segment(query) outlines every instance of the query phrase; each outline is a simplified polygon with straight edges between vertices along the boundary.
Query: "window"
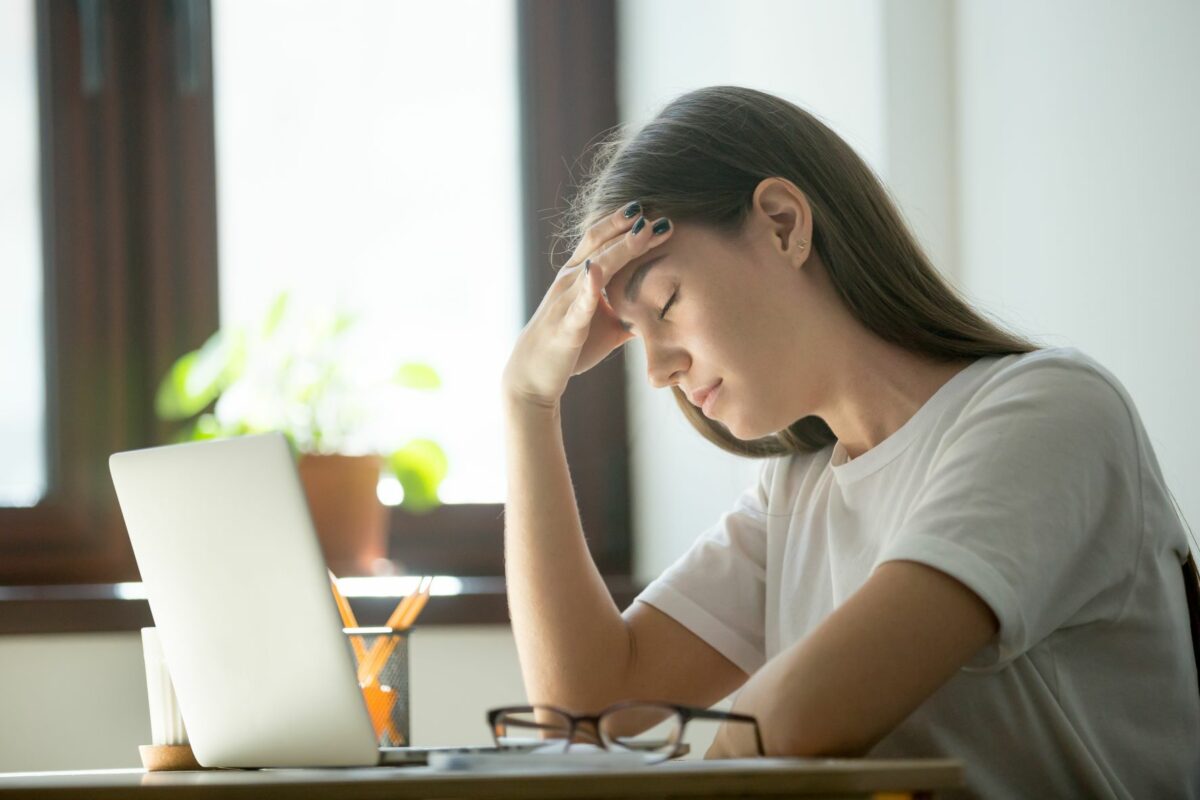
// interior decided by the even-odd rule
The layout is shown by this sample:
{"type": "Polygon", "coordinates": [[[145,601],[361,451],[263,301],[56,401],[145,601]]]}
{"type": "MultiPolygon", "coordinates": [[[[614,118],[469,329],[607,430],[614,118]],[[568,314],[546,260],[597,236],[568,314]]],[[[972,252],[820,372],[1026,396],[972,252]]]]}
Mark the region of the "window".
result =
{"type": "Polygon", "coordinates": [[[5,389],[0,396],[0,480],[0,506],[33,506],[44,496],[46,479],[43,348],[41,302],[42,292],[39,190],[37,164],[37,95],[34,4],[11,2],[0,4],[0,107],[5,109],[6,123],[0,127],[0,185],[7,188],[0,196],[0,264],[5,264],[0,302],[0,360],[3,364],[5,389]]]}
{"type": "MultiPolygon", "coordinates": [[[[218,91],[241,46],[269,51],[280,31],[303,23],[292,4],[233,3],[186,0],[127,3],[104,0],[6,3],[2,37],[28,35],[34,17],[40,209],[41,270],[29,267],[24,291],[42,292],[19,340],[29,369],[46,375],[24,402],[45,420],[41,497],[32,508],[0,507],[0,584],[105,583],[138,579],[106,466],[110,452],[166,442],[170,429],[153,418],[153,396],[159,379],[178,356],[202,343],[223,319],[251,313],[280,282],[278,247],[293,247],[313,218],[287,220],[261,208],[261,188],[238,188],[238,180],[277,181],[286,171],[229,176],[238,156],[225,132],[262,109],[239,110],[214,97],[214,40],[218,91]],[[273,16],[267,28],[236,24],[240,14],[273,16]]],[[[303,64],[265,63],[281,93],[341,99],[340,113],[365,113],[372,127],[341,160],[361,171],[360,151],[373,151],[377,181],[324,168],[332,191],[372,191],[384,199],[324,206],[314,197],[306,209],[357,246],[339,276],[394,266],[356,262],[390,257],[429,260],[439,252],[431,242],[407,249],[412,234],[379,213],[381,201],[401,208],[417,194],[432,198],[428,209],[415,202],[402,214],[445,213],[461,197],[421,171],[438,161],[391,146],[398,114],[419,118],[450,95],[457,99],[441,115],[458,114],[463,103],[494,103],[510,115],[461,130],[439,131],[437,144],[468,162],[507,157],[508,170],[486,171],[490,206],[515,196],[510,208],[490,208],[487,256],[507,272],[484,289],[432,283],[413,288],[398,277],[382,291],[345,297],[376,316],[374,338],[385,337],[377,317],[396,306],[373,299],[387,291],[425,293],[422,325],[441,324],[463,312],[488,340],[487,360],[502,367],[507,348],[553,278],[546,245],[583,151],[598,134],[616,124],[614,11],[612,2],[560,3],[555,0],[520,0],[512,10],[488,2],[422,9],[405,2],[336,4],[351,21],[372,14],[370,34],[343,21],[329,24],[328,40],[387,39],[389,29],[424,41],[445,30],[443,14],[496,15],[490,24],[509,27],[508,44],[494,42],[495,73],[437,91],[456,69],[451,57],[407,77],[413,90],[368,101],[350,98],[343,82],[363,75],[376,87],[387,86],[410,54],[348,51],[342,64],[314,56],[303,64]]],[[[588,542],[602,573],[627,574],[630,556],[623,362],[619,354],[575,381],[563,402],[564,436],[588,542]]],[[[497,468],[482,447],[457,457],[464,470],[445,492],[447,504],[427,516],[393,513],[392,541],[411,570],[454,575],[501,575],[503,510],[496,493],[497,468]]],[[[401,339],[401,354],[429,358],[448,383],[470,390],[453,353],[424,350],[442,337],[422,336],[418,347],[401,339]]],[[[309,267],[309,291],[319,288],[320,270],[343,253],[337,237],[321,231],[324,250],[309,267]]],[[[479,267],[458,228],[443,235],[457,272],[479,267]]],[[[18,456],[20,480],[38,489],[37,456],[18,456]]],[[[396,275],[431,280],[438,272],[423,264],[396,275]]],[[[8,407],[0,407],[0,426],[24,425],[8,407]]],[[[17,81],[7,60],[1,86],[17,81]]],[[[312,165],[292,163],[292,180],[312,165]]],[[[452,38],[442,49],[472,44],[452,38]]]]}
{"type": "Polygon", "coordinates": [[[364,432],[364,450],[372,440],[396,447],[414,435],[431,437],[447,452],[449,468],[438,494],[445,503],[504,503],[502,422],[497,389],[505,360],[524,322],[520,275],[522,262],[515,4],[500,2],[379,3],[372,0],[273,3],[220,0],[213,7],[214,95],[216,118],[220,305],[222,322],[258,320],[282,289],[309,309],[343,309],[357,314],[355,354],[359,373],[409,361],[428,362],[443,382],[437,392],[411,392],[392,399],[401,405],[364,432]]]}

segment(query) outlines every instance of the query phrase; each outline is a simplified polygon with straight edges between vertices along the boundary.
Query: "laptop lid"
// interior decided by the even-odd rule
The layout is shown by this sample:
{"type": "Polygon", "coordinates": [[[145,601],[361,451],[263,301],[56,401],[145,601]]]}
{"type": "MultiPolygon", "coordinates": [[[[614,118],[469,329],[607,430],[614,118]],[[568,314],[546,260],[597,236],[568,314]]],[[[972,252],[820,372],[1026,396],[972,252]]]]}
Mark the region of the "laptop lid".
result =
{"type": "Polygon", "coordinates": [[[111,475],[195,756],[202,765],[212,767],[365,766],[379,763],[379,748],[356,677],[354,656],[345,636],[292,454],[282,433],[231,438],[116,453],[109,458],[111,475]]]}

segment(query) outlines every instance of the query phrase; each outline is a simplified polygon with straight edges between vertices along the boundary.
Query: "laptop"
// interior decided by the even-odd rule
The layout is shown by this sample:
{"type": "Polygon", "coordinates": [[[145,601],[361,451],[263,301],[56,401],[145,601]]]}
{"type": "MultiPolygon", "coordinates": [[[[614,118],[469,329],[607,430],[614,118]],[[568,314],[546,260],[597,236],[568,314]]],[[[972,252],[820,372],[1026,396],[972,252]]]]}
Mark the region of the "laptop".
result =
{"type": "Polygon", "coordinates": [[[424,764],[430,752],[496,752],[499,747],[380,747],[357,679],[356,665],[329,583],[329,576],[289,445],[281,432],[230,439],[196,442],[117,453],[110,457],[110,471],[195,758],[205,767],[325,767],[424,764]]]}

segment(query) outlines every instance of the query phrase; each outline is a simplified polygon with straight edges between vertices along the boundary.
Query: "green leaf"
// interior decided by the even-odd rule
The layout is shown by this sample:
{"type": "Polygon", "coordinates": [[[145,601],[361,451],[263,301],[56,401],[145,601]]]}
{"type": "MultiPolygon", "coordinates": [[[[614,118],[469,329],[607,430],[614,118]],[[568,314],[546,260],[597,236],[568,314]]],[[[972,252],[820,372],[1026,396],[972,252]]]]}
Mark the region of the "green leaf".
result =
{"type": "Polygon", "coordinates": [[[436,491],[448,472],[448,461],[442,448],[434,441],[427,439],[413,439],[387,457],[388,465],[404,489],[403,508],[416,513],[426,512],[442,505],[436,491]]]}
{"type": "Polygon", "coordinates": [[[332,337],[338,337],[357,323],[358,319],[357,315],[353,313],[342,311],[338,311],[333,320],[331,332],[332,337]]]}
{"type": "Polygon", "coordinates": [[[424,363],[414,362],[402,365],[397,371],[393,379],[397,385],[409,388],[427,390],[440,388],[441,384],[438,374],[432,367],[424,363]]]}
{"type": "Polygon", "coordinates": [[[156,415],[163,420],[175,421],[190,418],[198,409],[193,409],[186,390],[187,380],[198,355],[198,351],[191,351],[182,356],[174,362],[157,389],[155,400],[156,415]]]}
{"type": "Polygon", "coordinates": [[[225,342],[225,366],[220,381],[219,391],[223,392],[232,384],[244,376],[249,355],[249,330],[245,327],[238,327],[230,330],[225,342]]]}
{"type": "Polygon", "coordinates": [[[287,291],[282,291],[275,299],[272,303],[267,313],[262,326],[262,337],[265,339],[271,337],[277,329],[286,313],[290,302],[290,293],[287,291]]]}
{"type": "Polygon", "coordinates": [[[220,423],[213,413],[203,413],[190,422],[179,427],[171,437],[171,443],[181,443],[222,438],[225,434],[220,423]]]}
{"type": "Polygon", "coordinates": [[[192,429],[191,436],[192,440],[207,440],[221,438],[223,433],[221,424],[214,414],[208,413],[198,417],[192,429]]]}
{"type": "Polygon", "coordinates": [[[172,366],[156,392],[155,407],[157,415],[164,420],[183,420],[200,413],[239,375],[244,365],[244,348],[241,336],[235,334],[233,343],[227,341],[224,331],[217,331],[201,347],[182,356],[172,366]]]}

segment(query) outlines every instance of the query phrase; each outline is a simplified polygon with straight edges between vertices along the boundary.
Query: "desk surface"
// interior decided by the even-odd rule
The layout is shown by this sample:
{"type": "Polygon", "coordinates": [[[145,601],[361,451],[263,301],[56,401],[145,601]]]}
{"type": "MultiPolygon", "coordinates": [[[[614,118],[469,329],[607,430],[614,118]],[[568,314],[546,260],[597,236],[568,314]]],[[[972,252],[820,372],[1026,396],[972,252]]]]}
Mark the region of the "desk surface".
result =
{"type": "Polygon", "coordinates": [[[87,796],[91,798],[182,798],[186,797],[357,798],[561,798],[740,797],[815,796],[832,797],[869,797],[876,793],[905,793],[934,796],[941,790],[964,787],[962,762],[951,759],[921,759],[917,760],[757,758],[730,760],[683,760],[632,771],[544,772],[497,774],[438,772],[426,767],[393,767],[318,769],[213,770],[147,773],[141,769],[29,773],[0,773],[0,798],[15,796],[43,798],[87,796]]]}

